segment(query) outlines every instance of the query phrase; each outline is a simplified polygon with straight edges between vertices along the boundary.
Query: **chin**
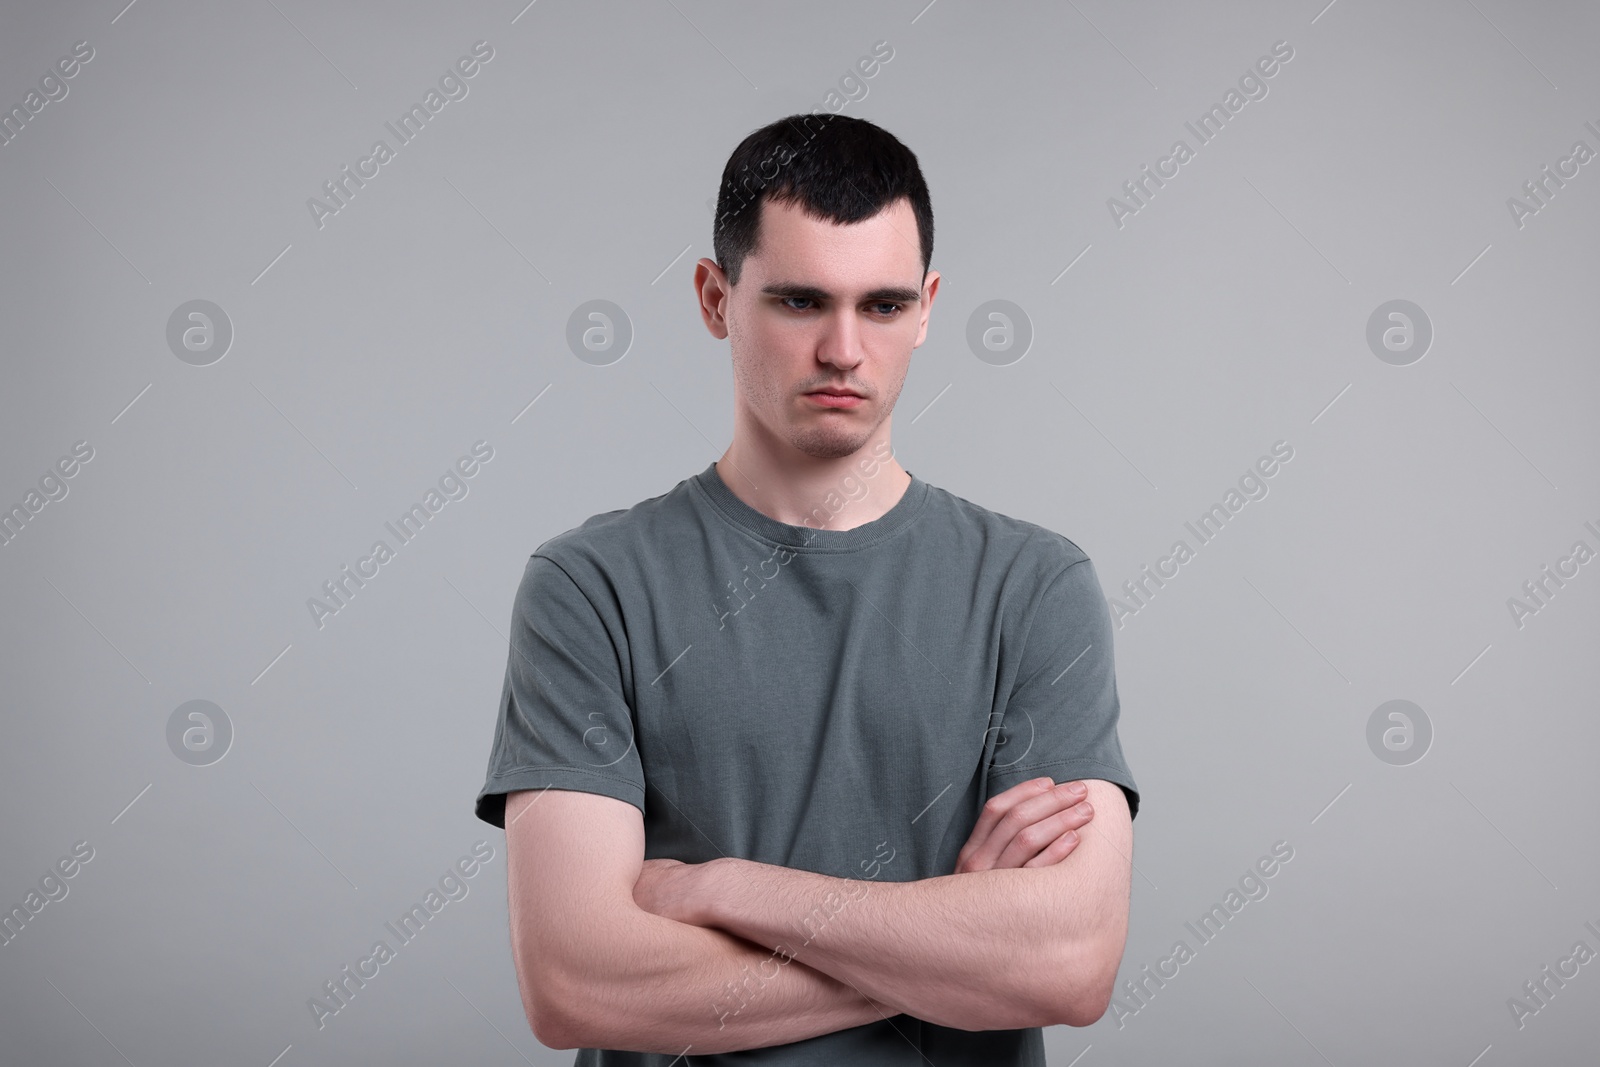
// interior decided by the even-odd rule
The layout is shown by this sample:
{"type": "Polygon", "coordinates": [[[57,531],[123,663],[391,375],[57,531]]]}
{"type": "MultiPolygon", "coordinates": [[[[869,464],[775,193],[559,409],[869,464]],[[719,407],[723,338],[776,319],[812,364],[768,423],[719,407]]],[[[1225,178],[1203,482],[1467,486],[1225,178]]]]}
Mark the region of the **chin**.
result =
{"type": "Polygon", "coordinates": [[[854,455],[862,449],[871,436],[869,432],[864,434],[845,437],[832,434],[803,434],[792,436],[790,442],[792,446],[802,453],[817,459],[840,459],[854,455]]]}

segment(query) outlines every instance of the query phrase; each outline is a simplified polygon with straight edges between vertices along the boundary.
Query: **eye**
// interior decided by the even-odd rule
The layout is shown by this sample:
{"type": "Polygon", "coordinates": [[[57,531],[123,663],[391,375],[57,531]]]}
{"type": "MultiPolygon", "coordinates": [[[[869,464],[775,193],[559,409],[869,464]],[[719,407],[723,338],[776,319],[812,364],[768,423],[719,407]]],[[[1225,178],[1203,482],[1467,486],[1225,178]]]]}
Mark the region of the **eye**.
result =
{"type": "Polygon", "coordinates": [[[902,305],[892,302],[878,302],[870,306],[880,309],[888,307],[889,311],[884,313],[882,317],[891,317],[901,309],[902,305]]]}
{"type": "Polygon", "coordinates": [[[815,303],[809,298],[795,297],[781,298],[780,303],[797,311],[810,310],[807,308],[798,308],[794,307],[789,303],[792,301],[800,301],[808,303],[815,303]]]}

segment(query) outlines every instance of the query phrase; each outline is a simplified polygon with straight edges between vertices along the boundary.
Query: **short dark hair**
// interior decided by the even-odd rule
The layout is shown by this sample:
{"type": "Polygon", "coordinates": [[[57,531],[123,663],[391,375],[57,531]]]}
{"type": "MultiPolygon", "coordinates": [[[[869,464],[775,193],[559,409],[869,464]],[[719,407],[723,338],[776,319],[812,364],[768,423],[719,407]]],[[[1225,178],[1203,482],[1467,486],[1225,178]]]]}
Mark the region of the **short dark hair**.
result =
{"type": "Polygon", "coordinates": [[[758,249],[760,204],[764,200],[797,204],[809,215],[844,225],[870,218],[902,197],[908,198],[917,223],[925,278],[931,259],[934,229],[930,195],[915,155],[891,133],[866,120],[844,115],[799,113],[778,120],[749,134],[731,154],[723,171],[712,241],[718,264],[732,285],[738,282],[743,260],[758,249]]]}

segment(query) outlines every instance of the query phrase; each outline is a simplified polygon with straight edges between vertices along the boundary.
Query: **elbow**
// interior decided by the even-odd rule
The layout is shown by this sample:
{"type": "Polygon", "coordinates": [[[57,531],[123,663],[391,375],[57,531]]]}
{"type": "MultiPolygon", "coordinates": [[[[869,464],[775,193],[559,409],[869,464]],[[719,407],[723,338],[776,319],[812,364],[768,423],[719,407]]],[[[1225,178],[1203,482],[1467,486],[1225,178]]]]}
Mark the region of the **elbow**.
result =
{"type": "Polygon", "coordinates": [[[580,1047],[576,1041],[567,1037],[561,1032],[551,1030],[548,1023],[541,1025],[536,1022],[533,1026],[534,1036],[539,1043],[548,1049],[555,1050],[572,1050],[580,1047]]]}
{"type": "Polygon", "coordinates": [[[587,1047],[586,1024],[577,1011],[583,1000],[574,994],[569,983],[547,970],[541,973],[536,971],[519,976],[525,1013],[533,1034],[542,1045],[554,1050],[565,1050],[587,1047]]]}
{"type": "Polygon", "coordinates": [[[1061,1025],[1087,1027],[1099,1021],[1108,1010],[1112,999],[1123,946],[1119,938],[1113,946],[1096,946],[1092,952],[1078,951],[1067,963],[1055,971],[1066,979],[1054,985],[1048,1002],[1039,1008],[1041,1026],[1061,1025]]]}
{"type": "Polygon", "coordinates": [[[1112,997],[1113,983],[1108,982],[1081,991],[1076,1000],[1069,1003],[1069,1010],[1058,1020],[1061,1024],[1076,1027],[1087,1027],[1099,1021],[1107,1011],[1112,997]]]}
{"type": "Polygon", "coordinates": [[[544,1046],[553,1050],[570,1050],[582,1047],[581,1042],[573,1035],[575,1031],[568,1022],[551,1016],[548,1012],[542,1012],[537,1016],[530,1016],[530,1022],[534,1036],[544,1046]]]}

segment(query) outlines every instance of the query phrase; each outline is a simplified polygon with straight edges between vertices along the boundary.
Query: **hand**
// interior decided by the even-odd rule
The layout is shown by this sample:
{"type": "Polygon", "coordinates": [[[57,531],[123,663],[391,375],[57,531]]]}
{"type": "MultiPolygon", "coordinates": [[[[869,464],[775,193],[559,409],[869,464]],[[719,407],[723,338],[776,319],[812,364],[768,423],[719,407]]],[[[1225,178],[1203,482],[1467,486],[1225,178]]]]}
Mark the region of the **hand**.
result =
{"type": "Polygon", "coordinates": [[[673,859],[657,858],[644,861],[633,891],[635,901],[641,909],[666,918],[693,925],[705,925],[703,912],[698,903],[697,888],[697,873],[702,865],[685,863],[673,859]]]}
{"type": "Polygon", "coordinates": [[[1048,866],[1060,862],[1078,845],[1077,830],[1092,820],[1093,808],[1086,800],[1087,788],[1080,782],[1056,784],[1050,778],[1027,780],[991,798],[984,807],[977,824],[959,854],[954,874],[985,870],[1048,866]]]}

